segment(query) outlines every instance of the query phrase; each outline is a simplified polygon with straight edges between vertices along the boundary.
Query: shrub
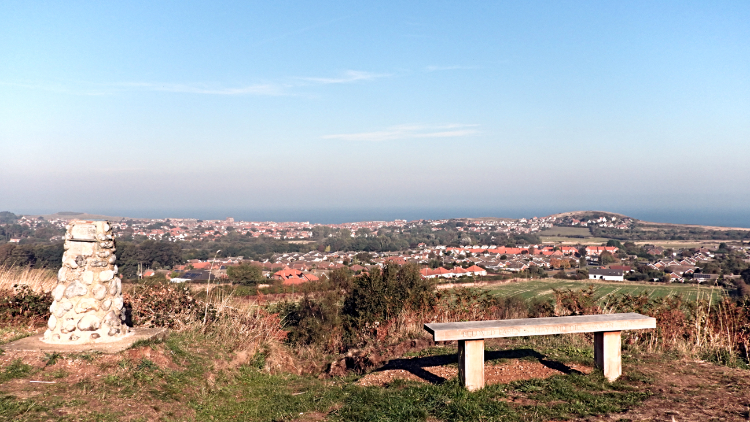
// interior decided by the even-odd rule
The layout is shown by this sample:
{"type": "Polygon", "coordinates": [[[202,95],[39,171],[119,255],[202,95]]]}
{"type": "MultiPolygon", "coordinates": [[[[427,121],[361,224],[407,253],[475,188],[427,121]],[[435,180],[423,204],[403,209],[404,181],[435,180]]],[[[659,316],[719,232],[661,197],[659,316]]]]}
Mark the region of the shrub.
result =
{"type": "Polygon", "coordinates": [[[422,278],[418,266],[411,264],[400,266],[395,264],[385,265],[382,270],[374,269],[369,273],[354,279],[352,288],[345,298],[342,312],[348,319],[351,325],[356,329],[375,323],[382,323],[395,317],[405,308],[417,310],[432,307],[436,302],[436,296],[433,281],[422,278]]]}
{"type": "Polygon", "coordinates": [[[53,301],[50,293],[35,292],[26,284],[13,286],[13,291],[4,290],[0,292],[0,322],[5,323],[18,323],[20,322],[32,325],[43,324],[49,319],[50,313],[49,309],[53,301]]]}
{"type": "MultiPolygon", "coordinates": [[[[130,318],[134,326],[178,328],[184,324],[203,318],[207,313],[205,304],[197,300],[186,286],[170,284],[162,280],[157,279],[138,284],[131,292],[123,294],[126,309],[130,310],[130,318]]],[[[208,314],[212,319],[215,315],[215,308],[209,305],[208,314]]]]}
{"type": "Polygon", "coordinates": [[[284,322],[284,327],[290,330],[287,339],[292,343],[298,345],[309,345],[316,344],[321,346],[327,351],[335,352],[341,349],[342,345],[341,335],[342,329],[340,310],[338,303],[340,296],[332,292],[317,301],[307,295],[297,303],[286,302],[279,305],[279,313],[285,315],[284,322]]]}
{"type": "Polygon", "coordinates": [[[597,303],[596,291],[593,285],[589,285],[589,287],[579,290],[563,289],[561,290],[553,289],[556,299],[555,313],[558,315],[588,315],[601,313],[601,309],[597,303]]]}

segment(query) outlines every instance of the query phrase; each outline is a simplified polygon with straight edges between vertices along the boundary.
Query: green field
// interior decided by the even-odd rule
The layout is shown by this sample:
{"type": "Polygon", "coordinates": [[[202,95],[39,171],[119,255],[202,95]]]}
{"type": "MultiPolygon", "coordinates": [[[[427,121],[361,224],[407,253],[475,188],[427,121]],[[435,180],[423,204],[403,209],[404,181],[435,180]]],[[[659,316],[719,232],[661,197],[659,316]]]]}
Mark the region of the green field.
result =
{"type": "Polygon", "coordinates": [[[602,299],[609,295],[619,295],[626,294],[637,295],[645,292],[654,298],[672,295],[679,295],[688,300],[695,300],[699,298],[707,298],[711,294],[714,300],[720,299],[724,293],[722,289],[702,286],[677,284],[640,284],[624,282],[616,282],[608,283],[583,281],[543,280],[532,280],[485,287],[493,293],[504,296],[515,296],[525,299],[537,298],[544,299],[554,298],[553,289],[569,289],[577,290],[585,288],[593,284],[597,292],[597,296],[602,299]]]}
{"type": "Polygon", "coordinates": [[[580,243],[591,244],[598,244],[607,242],[608,239],[596,237],[592,236],[588,228],[580,227],[556,227],[538,232],[541,240],[545,243],[559,243],[576,244],[580,243]]]}
{"type": "Polygon", "coordinates": [[[566,237],[571,236],[575,236],[592,237],[589,229],[582,227],[560,227],[556,226],[549,229],[542,230],[538,234],[541,236],[561,236],[566,237]]]}

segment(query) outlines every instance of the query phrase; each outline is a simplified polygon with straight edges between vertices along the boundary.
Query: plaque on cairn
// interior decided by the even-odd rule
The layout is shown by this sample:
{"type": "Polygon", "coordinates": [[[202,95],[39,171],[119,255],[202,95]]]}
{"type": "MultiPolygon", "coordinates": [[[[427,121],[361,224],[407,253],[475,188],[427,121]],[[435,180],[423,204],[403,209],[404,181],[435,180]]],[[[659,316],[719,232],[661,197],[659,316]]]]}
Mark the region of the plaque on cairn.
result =
{"type": "Polygon", "coordinates": [[[66,344],[96,343],[121,340],[130,330],[124,323],[123,303],[121,281],[117,274],[115,244],[110,225],[107,221],[90,221],[74,220],[67,225],[62,266],[58,274],[58,285],[53,289],[52,294],[54,300],[50,308],[51,314],[48,324],[48,329],[44,334],[43,341],[47,343],[66,344]]]}

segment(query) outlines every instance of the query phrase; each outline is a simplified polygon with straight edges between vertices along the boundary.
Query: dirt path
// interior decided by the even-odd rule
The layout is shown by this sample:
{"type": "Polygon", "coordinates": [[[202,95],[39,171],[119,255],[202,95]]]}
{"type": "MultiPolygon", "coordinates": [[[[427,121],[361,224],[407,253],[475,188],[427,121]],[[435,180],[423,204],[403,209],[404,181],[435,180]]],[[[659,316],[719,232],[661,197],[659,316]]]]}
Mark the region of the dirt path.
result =
{"type": "Polygon", "coordinates": [[[581,419],[587,421],[650,421],[681,422],[698,421],[702,422],[715,421],[750,421],[750,370],[735,369],[704,362],[658,359],[646,359],[636,365],[625,365],[624,372],[635,369],[652,379],[648,389],[652,394],[642,405],[627,412],[600,417],[581,419]]]}

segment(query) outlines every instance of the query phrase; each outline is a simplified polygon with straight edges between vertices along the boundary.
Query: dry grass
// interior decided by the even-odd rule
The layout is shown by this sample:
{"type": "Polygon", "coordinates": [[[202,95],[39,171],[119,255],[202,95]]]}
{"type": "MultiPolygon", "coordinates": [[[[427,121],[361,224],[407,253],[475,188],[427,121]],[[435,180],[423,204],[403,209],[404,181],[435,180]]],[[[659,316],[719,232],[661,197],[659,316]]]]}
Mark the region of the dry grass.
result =
{"type": "Polygon", "coordinates": [[[29,267],[20,267],[4,265],[0,265],[0,290],[13,290],[15,285],[27,285],[33,291],[37,293],[49,293],[57,284],[57,277],[54,271],[46,269],[33,269],[29,267]]]}

